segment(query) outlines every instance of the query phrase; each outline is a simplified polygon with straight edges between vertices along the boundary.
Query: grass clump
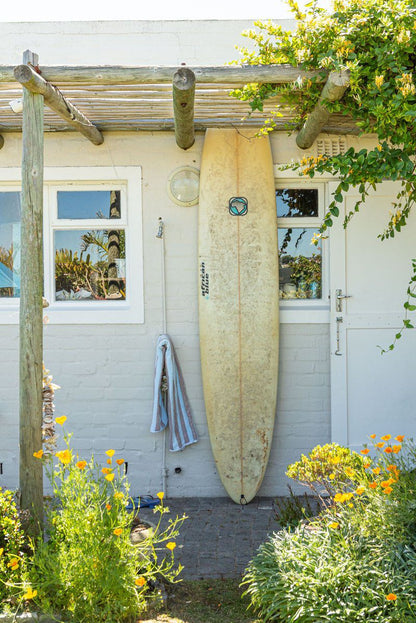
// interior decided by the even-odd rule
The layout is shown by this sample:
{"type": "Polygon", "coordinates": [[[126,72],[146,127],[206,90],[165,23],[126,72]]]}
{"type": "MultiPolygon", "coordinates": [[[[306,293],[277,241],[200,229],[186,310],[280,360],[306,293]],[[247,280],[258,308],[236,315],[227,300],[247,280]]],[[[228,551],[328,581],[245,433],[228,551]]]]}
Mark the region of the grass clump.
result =
{"type": "Polygon", "coordinates": [[[412,441],[406,442],[400,434],[393,441],[390,435],[385,435],[380,441],[374,440],[372,449],[366,447],[358,454],[335,444],[325,447],[317,447],[307,456],[288,468],[288,473],[321,495],[324,505],[319,515],[273,535],[263,544],[247,569],[244,582],[251,604],[264,622],[305,623],[331,621],[343,623],[358,623],[369,621],[380,623],[413,623],[416,619],[416,541],[416,497],[416,449],[412,441]]]}

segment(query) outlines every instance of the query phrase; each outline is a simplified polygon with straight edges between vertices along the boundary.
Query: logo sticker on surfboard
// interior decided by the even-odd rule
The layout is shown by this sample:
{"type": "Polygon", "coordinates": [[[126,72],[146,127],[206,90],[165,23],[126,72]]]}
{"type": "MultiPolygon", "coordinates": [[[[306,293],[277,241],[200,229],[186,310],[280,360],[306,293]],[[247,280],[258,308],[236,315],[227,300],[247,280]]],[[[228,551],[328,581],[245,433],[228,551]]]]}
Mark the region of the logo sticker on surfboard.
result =
{"type": "Polygon", "coordinates": [[[244,197],[232,197],[229,201],[229,207],[228,205],[229,213],[233,216],[243,216],[247,214],[248,210],[248,200],[244,197]]]}

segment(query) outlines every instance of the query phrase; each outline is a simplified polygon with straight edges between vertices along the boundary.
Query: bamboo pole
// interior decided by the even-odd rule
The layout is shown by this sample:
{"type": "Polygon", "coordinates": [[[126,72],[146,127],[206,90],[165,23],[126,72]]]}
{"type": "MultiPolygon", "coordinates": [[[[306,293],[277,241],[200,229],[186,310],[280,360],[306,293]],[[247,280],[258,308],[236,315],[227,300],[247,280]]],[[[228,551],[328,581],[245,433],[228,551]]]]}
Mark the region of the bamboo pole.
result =
{"type": "Polygon", "coordinates": [[[332,72],[329,76],[318,101],[315,107],[308,117],[303,127],[297,136],[296,141],[297,145],[302,149],[306,149],[310,148],[322,129],[329,119],[330,114],[325,105],[325,102],[333,102],[341,99],[349,85],[349,72],[332,72]]]}
{"type": "MultiPolygon", "coordinates": [[[[43,463],[32,454],[42,448],[42,389],[43,331],[43,304],[42,300],[43,280],[43,117],[44,104],[43,96],[23,89],[23,128],[21,246],[21,276],[19,356],[20,366],[19,392],[20,404],[20,463],[19,482],[21,498],[21,508],[30,512],[32,521],[28,527],[29,531],[35,535],[41,533],[43,518],[43,463]]],[[[37,64],[37,56],[26,50],[23,61],[37,64]]]]}
{"type": "Polygon", "coordinates": [[[95,145],[99,145],[103,143],[104,139],[100,131],[74,106],[68,101],[64,97],[60,91],[41,76],[29,65],[19,65],[14,70],[14,75],[17,81],[21,83],[25,88],[34,94],[41,94],[46,104],[57,114],[66,121],[72,125],[95,145]]]}
{"type": "MultiPolygon", "coordinates": [[[[40,68],[42,77],[50,83],[78,83],[104,85],[143,84],[156,84],[171,83],[178,66],[139,66],[135,67],[121,66],[44,66],[40,68]]],[[[327,76],[321,71],[305,71],[290,65],[281,64],[277,65],[256,65],[188,67],[194,72],[197,83],[218,83],[234,85],[241,85],[249,83],[266,83],[281,84],[296,81],[300,79],[314,79],[318,82],[325,82],[327,76]]],[[[15,81],[13,66],[0,66],[0,82],[5,83],[15,81]]]]}
{"type": "Polygon", "coordinates": [[[173,104],[174,114],[175,136],[177,145],[182,149],[187,150],[195,143],[194,118],[195,82],[195,74],[188,67],[181,67],[175,73],[173,79],[173,104]]]}

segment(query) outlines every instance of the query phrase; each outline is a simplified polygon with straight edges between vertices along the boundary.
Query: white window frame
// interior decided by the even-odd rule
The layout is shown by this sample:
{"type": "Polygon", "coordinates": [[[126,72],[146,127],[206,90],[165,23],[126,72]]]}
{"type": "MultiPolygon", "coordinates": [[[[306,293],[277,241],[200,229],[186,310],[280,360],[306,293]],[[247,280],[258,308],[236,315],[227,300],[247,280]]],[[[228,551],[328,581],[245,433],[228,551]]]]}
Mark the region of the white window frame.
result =
{"type": "MultiPolygon", "coordinates": [[[[144,323],[143,264],[142,205],[141,182],[141,167],[134,166],[120,167],[99,167],[45,167],[44,172],[44,286],[45,296],[51,305],[44,311],[50,324],[65,324],[144,323]],[[57,219],[57,191],[68,190],[121,190],[122,204],[127,211],[117,222],[126,232],[126,300],[86,301],[55,301],[55,266],[53,235],[56,230],[81,229],[108,229],[108,219],[57,219]]],[[[1,298],[0,303],[0,324],[14,324],[19,322],[19,298],[1,298]]],[[[15,191],[20,189],[21,181],[21,168],[0,168],[0,191],[15,191]]]]}
{"type": "MultiPolygon", "coordinates": [[[[321,243],[322,261],[322,278],[321,289],[322,295],[320,299],[280,299],[280,323],[328,323],[330,310],[329,291],[329,249],[328,240],[324,239],[321,243]]],[[[302,178],[284,177],[279,171],[279,176],[275,180],[275,189],[318,189],[318,217],[283,217],[277,218],[277,228],[309,228],[318,229],[325,214],[325,207],[327,203],[327,185],[322,181],[306,180],[302,178]]]]}

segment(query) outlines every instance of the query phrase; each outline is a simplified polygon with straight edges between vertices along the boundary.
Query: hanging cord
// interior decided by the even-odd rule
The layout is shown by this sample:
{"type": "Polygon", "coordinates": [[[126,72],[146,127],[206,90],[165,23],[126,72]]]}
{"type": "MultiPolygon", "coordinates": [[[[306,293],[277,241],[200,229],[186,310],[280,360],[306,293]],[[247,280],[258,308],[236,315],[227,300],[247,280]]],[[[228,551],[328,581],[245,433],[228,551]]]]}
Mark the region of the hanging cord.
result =
{"type": "MultiPolygon", "coordinates": [[[[161,284],[162,306],[162,333],[166,335],[167,327],[167,317],[166,294],[165,254],[165,245],[164,232],[165,226],[162,217],[159,217],[158,222],[158,230],[156,236],[161,242],[161,284]]],[[[163,442],[161,476],[161,482],[162,490],[167,498],[167,482],[168,470],[166,462],[168,437],[167,436],[167,429],[165,429],[163,435],[163,442]]],[[[163,377],[162,382],[162,390],[165,409],[167,407],[167,382],[166,377],[163,377]]]]}

